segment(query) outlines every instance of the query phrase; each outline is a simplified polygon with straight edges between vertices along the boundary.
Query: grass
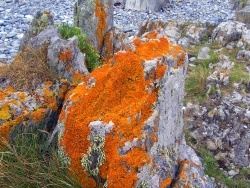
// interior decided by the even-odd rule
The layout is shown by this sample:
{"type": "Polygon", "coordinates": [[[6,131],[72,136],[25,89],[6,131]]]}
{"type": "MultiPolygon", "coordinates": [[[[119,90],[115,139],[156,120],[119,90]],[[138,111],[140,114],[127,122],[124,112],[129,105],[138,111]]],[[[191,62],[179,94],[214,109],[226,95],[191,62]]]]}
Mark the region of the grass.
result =
{"type": "MultiPolygon", "coordinates": [[[[206,102],[207,98],[206,93],[206,80],[209,75],[210,71],[209,64],[212,63],[212,64],[218,62],[218,56],[212,51],[210,51],[209,56],[210,54],[210,59],[200,60],[198,59],[194,61],[195,67],[189,67],[188,75],[186,79],[185,86],[185,90],[187,94],[187,96],[185,100],[189,100],[199,102],[206,102]]],[[[203,47],[199,46],[197,47],[192,49],[192,53],[196,55],[196,57],[199,51],[199,50],[203,47]]]]}
{"type": "Polygon", "coordinates": [[[81,186],[73,175],[74,173],[65,168],[60,159],[55,149],[55,148],[48,150],[45,147],[45,140],[41,140],[39,133],[21,133],[16,136],[14,141],[9,143],[4,140],[0,138],[1,140],[2,146],[0,150],[0,187],[11,188],[81,188],[81,186]]]}
{"type": "Polygon", "coordinates": [[[100,65],[100,56],[94,49],[90,44],[86,36],[82,31],[80,28],[71,26],[67,24],[63,24],[58,26],[61,34],[62,38],[66,39],[70,38],[74,36],[77,36],[79,41],[78,43],[79,49],[80,47],[81,52],[86,54],[86,63],[87,69],[91,72],[100,65]]]}
{"type": "Polygon", "coordinates": [[[45,46],[38,50],[29,49],[25,49],[20,55],[17,55],[13,62],[12,62],[10,66],[5,66],[0,69],[0,80],[8,80],[11,82],[7,85],[9,85],[18,91],[25,91],[34,89],[39,84],[43,82],[48,80],[52,80],[57,78],[56,74],[51,70],[46,62],[47,62],[47,46],[45,46]]]}

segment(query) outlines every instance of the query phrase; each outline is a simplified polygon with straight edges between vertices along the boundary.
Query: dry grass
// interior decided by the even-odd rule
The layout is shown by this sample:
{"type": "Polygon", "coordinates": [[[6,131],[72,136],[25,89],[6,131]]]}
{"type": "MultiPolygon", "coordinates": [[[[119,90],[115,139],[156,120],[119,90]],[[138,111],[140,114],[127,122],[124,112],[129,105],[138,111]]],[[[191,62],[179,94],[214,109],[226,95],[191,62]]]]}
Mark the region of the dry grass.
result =
{"type": "Polygon", "coordinates": [[[38,50],[31,49],[27,49],[23,50],[23,52],[16,56],[16,57],[13,61],[10,66],[2,67],[0,70],[0,80],[4,80],[6,79],[10,81],[9,85],[18,91],[26,91],[31,90],[38,86],[41,83],[48,80],[52,80],[56,78],[57,78],[56,74],[51,70],[47,63],[47,47],[45,46],[38,50]]]}

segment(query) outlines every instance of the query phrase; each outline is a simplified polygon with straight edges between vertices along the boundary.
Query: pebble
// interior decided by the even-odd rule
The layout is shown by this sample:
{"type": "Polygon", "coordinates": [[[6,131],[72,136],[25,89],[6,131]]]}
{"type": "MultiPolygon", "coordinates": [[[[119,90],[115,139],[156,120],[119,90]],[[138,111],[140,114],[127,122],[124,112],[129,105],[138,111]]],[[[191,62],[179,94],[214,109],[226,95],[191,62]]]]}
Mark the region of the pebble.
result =
{"type": "MultiPolygon", "coordinates": [[[[160,12],[144,12],[132,10],[125,10],[122,6],[114,8],[114,23],[115,27],[120,29],[125,32],[130,30],[133,35],[137,29],[140,23],[145,20],[164,20],[191,21],[195,20],[205,22],[219,22],[233,19],[235,14],[232,3],[228,0],[221,1],[209,0],[178,0],[166,5],[160,12]]],[[[0,43],[1,47],[10,47],[18,52],[18,45],[16,45],[22,38],[24,32],[28,29],[29,25],[32,20],[34,15],[38,10],[45,11],[49,11],[54,17],[54,23],[66,23],[73,24],[73,13],[74,5],[76,0],[0,0],[0,1],[0,43]],[[1,34],[3,31],[9,34],[1,34]]],[[[5,61],[10,61],[13,55],[11,55],[10,50],[6,50],[2,56],[5,61]]]]}

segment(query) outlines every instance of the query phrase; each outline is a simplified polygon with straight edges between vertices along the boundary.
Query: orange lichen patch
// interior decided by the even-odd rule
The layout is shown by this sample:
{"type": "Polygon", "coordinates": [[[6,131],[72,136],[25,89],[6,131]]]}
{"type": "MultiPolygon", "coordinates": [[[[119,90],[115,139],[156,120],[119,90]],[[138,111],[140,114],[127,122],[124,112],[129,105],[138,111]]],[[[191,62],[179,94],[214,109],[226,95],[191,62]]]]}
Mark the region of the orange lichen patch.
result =
{"type": "Polygon", "coordinates": [[[66,62],[70,61],[70,60],[72,56],[72,51],[68,49],[65,50],[67,51],[64,51],[60,50],[59,56],[59,60],[64,61],[62,62],[66,62]]]}
{"type": "Polygon", "coordinates": [[[167,65],[158,65],[156,71],[155,70],[156,79],[159,79],[163,77],[166,71],[167,65]]]}
{"type": "Polygon", "coordinates": [[[167,178],[161,182],[160,187],[161,188],[166,188],[170,186],[172,182],[172,178],[170,177],[167,178]]]}
{"type": "Polygon", "coordinates": [[[155,38],[159,35],[158,34],[155,30],[145,35],[144,37],[150,39],[157,39],[155,38]]]}
{"type": "Polygon", "coordinates": [[[75,85],[73,84],[78,84],[84,81],[86,76],[80,73],[73,73],[72,84],[75,85]]]}
{"type": "Polygon", "coordinates": [[[8,141],[9,139],[9,135],[11,131],[12,127],[18,124],[24,120],[24,119],[28,117],[28,113],[21,115],[14,119],[15,120],[9,121],[8,121],[4,123],[0,126],[0,138],[1,136],[4,140],[8,141]]]}
{"type": "Polygon", "coordinates": [[[191,164],[190,163],[188,160],[183,160],[182,162],[181,160],[180,167],[179,177],[178,175],[179,179],[180,179],[185,182],[189,181],[188,180],[187,174],[187,170],[188,170],[191,164]]]}
{"type": "Polygon", "coordinates": [[[66,94],[68,90],[68,86],[67,83],[64,83],[60,88],[58,92],[58,95],[59,99],[64,99],[66,94]]]}
{"type": "Polygon", "coordinates": [[[161,37],[163,38],[155,39],[157,40],[152,40],[148,42],[143,42],[136,40],[134,40],[134,43],[136,47],[136,51],[135,53],[142,58],[146,60],[148,60],[155,59],[155,58],[163,56],[165,53],[166,55],[170,53],[170,44],[168,40],[168,39],[161,37]]]}
{"type": "Polygon", "coordinates": [[[0,120],[7,120],[11,118],[11,114],[9,112],[9,105],[8,104],[4,104],[0,109],[0,120]]]}
{"type": "Polygon", "coordinates": [[[30,113],[30,119],[32,119],[34,123],[38,123],[44,119],[46,114],[47,109],[43,108],[42,108],[40,109],[39,109],[30,113]]]}
{"type": "Polygon", "coordinates": [[[105,10],[105,6],[99,1],[101,0],[95,0],[96,6],[94,7],[96,7],[95,11],[95,15],[98,19],[97,30],[96,29],[97,41],[98,49],[96,50],[100,50],[101,49],[104,38],[106,28],[107,24],[106,21],[107,15],[105,10]]]}
{"type": "MultiPolygon", "coordinates": [[[[59,122],[64,122],[65,130],[61,139],[60,144],[65,150],[71,160],[70,168],[74,171],[84,187],[95,187],[93,182],[89,185],[90,179],[81,165],[81,158],[87,151],[90,145],[88,138],[90,131],[88,126],[91,121],[101,120],[106,123],[112,121],[114,126],[110,134],[106,136],[106,140],[104,148],[106,156],[106,161],[100,168],[100,175],[103,179],[107,179],[107,187],[119,187],[130,188],[136,186],[138,169],[149,162],[149,157],[144,147],[133,148],[124,155],[119,155],[119,149],[125,146],[125,142],[130,142],[137,138],[138,140],[142,139],[144,123],[152,114],[153,110],[153,104],[156,102],[158,95],[157,89],[149,93],[145,88],[149,87],[155,81],[156,77],[151,77],[145,81],[143,66],[142,62],[146,59],[153,59],[161,57],[169,53],[169,43],[166,39],[162,38],[145,43],[135,40],[137,43],[135,52],[119,52],[106,64],[97,69],[85,78],[84,82],[71,91],[67,93],[66,100],[72,102],[62,112],[59,118],[59,122]],[[95,80],[95,87],[89,87],[88,83],[89,80],[95,80]],[[150,52],[153,46],[158,51],[154,53],[150,52]]],[[[166,69],[166,65],[158,65],[156,71],[159,79],[163,76],[166,69]]],[[[158,138],[152,136],[154,141],[158,138]]]]}
{"type": "Polygon", "coordinates": [[[43,88],[44,93],[43,97],[45,102],[45,105],[43,105],[48,107],[46,108],[50,108],[54,110],[55,111],[56,111],[58,107],[57,106],[56,98],[56,94],[47,87],[43,88]]]}
{"type": "Polygon", "coordinates": [[[22,102],[20,103],[25,102],[27,95],[26,93],[22,92],[18,92],[17,94],[19,98],[19,101],[22,102]]]}

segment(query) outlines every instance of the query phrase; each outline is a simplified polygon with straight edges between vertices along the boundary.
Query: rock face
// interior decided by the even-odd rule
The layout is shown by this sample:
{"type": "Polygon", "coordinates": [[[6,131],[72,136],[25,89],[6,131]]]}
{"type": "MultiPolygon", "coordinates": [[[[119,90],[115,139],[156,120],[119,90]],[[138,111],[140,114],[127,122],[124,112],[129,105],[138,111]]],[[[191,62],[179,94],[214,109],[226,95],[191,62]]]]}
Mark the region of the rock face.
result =
{"type": "Polygon", "coordinates": [[[140,38],[135,38],[127,47],[127,51],[118,52],[104,65],[89,75],[84,82],[68,93],[56,129],[52,135],[58,134],[60,155],[68,166],[73,169],[84,187],[94,187],[98,186],[113,187],[121,186],[126,188],[137,187],[183,187],[188,186],[209,188],[214,186],[205,175],[200,162],[194,151],[186,145],[183,135],[183,122],[182,101],[184,93],[184,80],[188,62],[184,51],[178,46],[171,44],[166,37],[154,31],[145,34],[140,38]]]}
{"type": "Polygon", "coordinates": [[[82,30],[88,37],[92,44],[99,53],[104,56],[107,57],[113,54],[113,45],[112,47],[113,42],[112,33],[110,33],[113,28],[113,0],[78,0],[75,5],[74,16],[74,25],[80,27],[82,30]],[[105,41],[106,47],[108,43],[109,48],[103,48],[104,44],[104,40],[105,41]]]}
{"type": "Polygon", "coordinates": [[[47,54],[48,64],[55,72],[60,78],[66,78],[71,82],[76,79],[79,74],[87,75],[88,71],[85,65],[85,56],[80,51],[78,44],[78,40],[76,36],[69,39],[67,41],[60,38],[60,35],[57,27],[51,25],[45,29],[40,33],[36,36],[30,39],[27,43],[27,48],[38,49],[46,45],[48,46],[47,54]]]}
{"type": "Polygon", "coordinates": [[[30,38],[35,36],[37,35],[46,28],[50,25],[52,25],[54,24],[53,17],[49,12],[45,12],[43,13],[39,11],[40,12],[37,12],[29,28],[24,35],[24,36],[20,44],[20,45],[19,49],[22,50],[27,43],[30,39],[30,38]]]}
{"type": "Polygon", "coordinates": [[[126,0],[125,8],[128,9],[138,10],[143,11],[158,11],[167,4],[167,1],[165,0],[156,0],[153,2],[149,0],[126,0]]]}
{"type": "Polygon", "coordinates": [[[243,9],[239,10],[236,14],[236,20],[241,22],[245,23],[249,30],[250,28],[250,1],[248,0],[247,4],[243,9]]]}

